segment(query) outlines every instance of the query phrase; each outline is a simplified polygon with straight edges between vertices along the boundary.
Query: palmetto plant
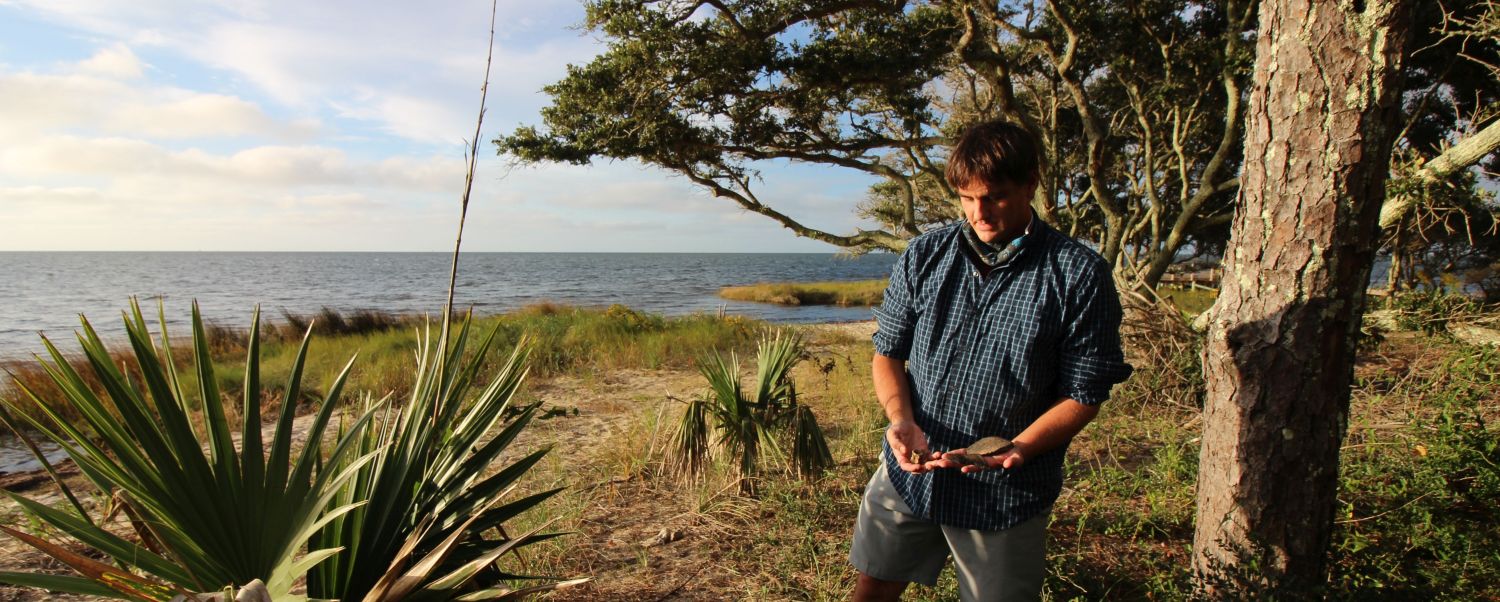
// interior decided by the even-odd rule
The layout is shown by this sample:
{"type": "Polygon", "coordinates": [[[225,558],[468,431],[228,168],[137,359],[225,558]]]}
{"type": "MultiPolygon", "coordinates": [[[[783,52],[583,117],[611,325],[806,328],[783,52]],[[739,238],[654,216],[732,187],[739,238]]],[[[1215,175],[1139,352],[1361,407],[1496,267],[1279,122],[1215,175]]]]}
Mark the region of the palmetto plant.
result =
{"type": "Polygon", "coordinates": [[[801,339],[795,334],[780,332],[773,337],[762,340],[758,347],[756,377],[753,390],[747,395],[739,380],[737,358],[731,353],[728,359],[717,353],[700,360],[698,367],[710,386],[704,396],[690,401],[673,438],[675,450],[675,469],[683,477],[696,478],[707,468],[710,452],[716,448],[734,461],[741,479],[741,491],[750,491],[765,454],[784,467],[789,459],[796,472],[805,476],[820,472],[832,464],[832,458],[823,433],[811,409],[798,403],[791,371],[804,354],[801,339]],[[782,449],[787,439],[791,444],[790,455],[782,449]]]}
{"type": "Polygon", "coordinates": [[[74,507],[65,511],[7,492],[24,512],[108,557],[114,564],[99,562],[44,539],[9,528],[3,530],[72,566],[82,577],[3,573],[0,581],[61,591],[142,600],[163,600],[178,592],[207,591],[261,579],[276,600],[289,599],[292,583],[314,565],[339,552],[336,548],[303,549],[311,535],[358,506],[359,502],[329,506],[342,486],[379,452],[356,447],[371,415],[355,419],[325,458],[322,454],[323,435],[342,392],[348,366],[330,385],[299,452],[293,453],[294,402],[300,396],[307,339],[303,340],[289,378],[269,450],[263,448],[257,314],[252,321],[244,380],[240,446],[236,447],[213,372],[202,321],[195,305],[192,320],[196,397],[187,394],[173,357],[173,349],[163,317],[159,345],[153,341],[138,304],[133,302],[124,322],[140,378],[132,382],[112,358],[87,319],[78,337],[88,364],[105,395],[96,394],[57,347],[43,338],[52,362],[38,359],[81,416],[83,425],[72,425],[22,383],[15,383],[51,420],[26,417],[31,426],[66,450],[85,476],[128,515],[138,542],[117,535],[92,518],[62,481],[57,481],[74,507]],[[320,461],[347,468],[343,471],[317,470],[320,461]]]}

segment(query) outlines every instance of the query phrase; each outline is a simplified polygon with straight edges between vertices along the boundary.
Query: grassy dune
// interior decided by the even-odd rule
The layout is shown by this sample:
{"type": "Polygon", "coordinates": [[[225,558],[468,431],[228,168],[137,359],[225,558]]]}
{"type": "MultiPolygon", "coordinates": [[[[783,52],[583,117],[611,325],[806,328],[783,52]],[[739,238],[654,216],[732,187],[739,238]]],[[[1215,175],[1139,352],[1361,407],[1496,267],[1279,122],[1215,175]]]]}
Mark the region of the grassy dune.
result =
{"type": "Polygon", "coordinates": [[[718,294],[725,299],[791,305],[873,306],[880,304],[887,281],[881,280],[817,282],[801,283],[760,283],[744,286],[724,287],[718,294]]]}

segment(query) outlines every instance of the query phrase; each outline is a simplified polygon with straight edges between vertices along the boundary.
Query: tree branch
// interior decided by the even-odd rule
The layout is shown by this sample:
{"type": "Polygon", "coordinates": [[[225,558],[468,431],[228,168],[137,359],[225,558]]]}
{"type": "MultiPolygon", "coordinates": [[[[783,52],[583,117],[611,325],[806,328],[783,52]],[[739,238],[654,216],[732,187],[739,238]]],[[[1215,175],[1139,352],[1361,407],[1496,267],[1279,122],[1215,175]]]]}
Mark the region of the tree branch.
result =
{"type": "MultiPolygon", "coordinates": [[[[1500,148],[1500,119],[1495,119],[1484,129],[1461,140],[1438,156],[1427,161],[1417,173],[1418,177],[1431,182],[1443,179],[1462,169],[1469,167],[1500,148]]],[[[1381,208],[1380,217],[1380,225],[1383,230],[1396,226],[1411,209],[1414,202],[1413,197],[1404,195],[1388,196],[1381,208]]]]}
{"type": "Polygon", "coordinates": [[[899,252],[906,248],[907,240],[883,230],[858,230],[855,235],[843,236],[809,227],[759,201],[749,189],[748,182],[741,178],[730,177],[741,190],[737,191],[687,165],[674,165],[669,167],[708,189],[717,197],[731,199],[746,209],[770,218],[800,236],[847,248],[876,248],[899,252]]]}

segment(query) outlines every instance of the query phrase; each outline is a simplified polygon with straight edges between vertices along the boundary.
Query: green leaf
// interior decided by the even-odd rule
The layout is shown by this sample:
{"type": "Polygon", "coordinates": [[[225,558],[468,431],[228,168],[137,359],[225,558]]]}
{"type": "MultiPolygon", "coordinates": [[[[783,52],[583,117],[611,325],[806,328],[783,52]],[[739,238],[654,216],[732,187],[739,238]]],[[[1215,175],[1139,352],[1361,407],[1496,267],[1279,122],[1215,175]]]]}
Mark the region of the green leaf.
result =
{"type": "Polygon", "coordinates": [[[178,584],[195,584],[191,576],[168,560],[135,543],[126,540],[80,516],[61,511],[11,492],[5,491],[5,495],[18,504],[24,512],[40,519],[55,528],[129,566],[133,566],[178,584]]]}
{"type": "Polygon", "coordinates": [[[5,571],[0,571],[0,582],[16,586],[43,589],[53,592],[121,599],[133,599],[118,591],[87,578],[70,576],[5,571]]]}
{"type": "MultiPolygon", "coordinates": [[[[430,591],[443,591],[452,590],[466,583],[484,567],[495,561],[502,555],[521,544],[533,535],[557,521],[561,517],[556,517],[542,524],[520,536],[512,539],[473,559],[447,574],[426,584],[423,589],[430,591]]],[[[436,559],[433,564],[434,568],[441,559],[436,559]]]]}

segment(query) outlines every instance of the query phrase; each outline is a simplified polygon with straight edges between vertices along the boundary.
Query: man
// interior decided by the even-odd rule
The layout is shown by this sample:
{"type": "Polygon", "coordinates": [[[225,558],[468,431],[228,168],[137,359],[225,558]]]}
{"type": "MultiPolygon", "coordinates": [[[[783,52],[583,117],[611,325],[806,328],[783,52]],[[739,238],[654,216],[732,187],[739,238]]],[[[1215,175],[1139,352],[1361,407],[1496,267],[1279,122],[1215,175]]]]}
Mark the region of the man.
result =
{"type": "Polygon", "coordinates": [[[963,600],[1038,600],[1045,572],[1045,529],[1051,507],[1061,490],[1063,457],[1070,439],[1093,418],[1112,387],[1129,376],[1132,368],[1124,362],[1119,337],[1121,311],[1109,265],[1094,251],[1051,228],[1033,213],[1030,203],[1039,180],[1040,155],[1032,137],[1017,125],[995,120],[968,128],[953,148],[944,176],[959,194],[964,219],[916,237],[896,263],[882,304],[875,312],[878,323],[872,367],[876,393],[889,420],[881,465],[868,485],[856,525],[851,560],[860,573],[854,600],[897,600],[909,582],[934,584],[949,554],[953,557],[963,600]],[[966,445],[988,435],[1009,438],[1015,446],[976,465],[959,461],[966,445]]]}

